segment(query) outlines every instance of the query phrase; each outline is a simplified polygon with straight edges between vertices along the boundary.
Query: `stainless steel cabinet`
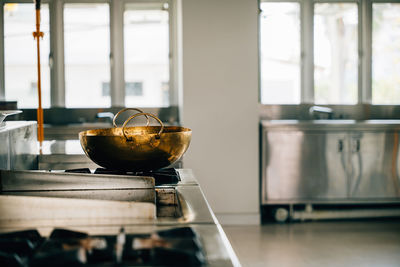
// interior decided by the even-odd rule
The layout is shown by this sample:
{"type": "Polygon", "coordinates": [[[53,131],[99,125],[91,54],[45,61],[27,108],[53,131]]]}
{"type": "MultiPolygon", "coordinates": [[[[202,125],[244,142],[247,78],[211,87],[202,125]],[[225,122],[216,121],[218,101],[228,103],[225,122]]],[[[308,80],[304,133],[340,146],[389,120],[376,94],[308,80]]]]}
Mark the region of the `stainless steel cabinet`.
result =
{"type": "Polygon", "coordinates": [[[9,144],[9,133],[4,131],[0,131],[0,169],[10,169],[10,165],[9,144]]]}
{"type": "Polygon", "coordinates": [[[351,150],[349,170],[350,197],[354,198],[387,198],[399,196],[399,182],[398,169],[399,165],[398,156],[399,151],[398,138],[398,132],[355,132],[350,134],[351,150]]]}
{"type": "Polygon", "coordinates": [[[37,169],[38,165],[37,160],[38,155],[37,132],[37,127],[36,122],[20,121],[6,121],[0,129],[0,169],[22,170],[31,169],[37,169]]]}
{"type": "Polygon", "coordinates": [[[289,131],[283,133],[279,131],[265,132],[264,137],[266,141],[265,148],[265,155],[266,195],[268,199],[296,199],[319,198],[337,198],[346,197],[346,172],[344,164],[344,158],[343,149],[345,149],[343,143],[346,137],[346,133],[337,133],[315,132],[309,133],[301,131],[289,131]]]}
{"type": "Polygon", "coordinates": [[[290,203],[347,202],[371,200],[389,201],[398,200],[400,196],[400,182],[398,173],[400,164],[399,155],[399,140],[400,124],[385,125],[366,122],[364,123],[348,121],[305,122],[295,121],[263,121],[262,126],[262,204],[290,203]]]}

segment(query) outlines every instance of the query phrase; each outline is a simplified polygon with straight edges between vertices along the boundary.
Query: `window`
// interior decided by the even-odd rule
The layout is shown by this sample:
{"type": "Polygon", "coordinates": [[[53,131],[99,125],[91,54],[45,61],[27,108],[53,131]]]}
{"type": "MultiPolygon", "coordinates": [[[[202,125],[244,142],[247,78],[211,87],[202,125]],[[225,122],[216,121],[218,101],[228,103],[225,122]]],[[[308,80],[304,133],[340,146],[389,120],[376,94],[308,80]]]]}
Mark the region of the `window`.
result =
{"type": "MultiPolygon", "coordinates": [[[[141,82],[126,82],[125,84],[125,88],[126,96],[143,96],[143,83],[141,82]]],[[[108,82],[103,82],[102,85],[102,95],[105,96],[109,96],[110,94],[110,83],[108,82]]]]}
{"type": "Polygon", "coordinates": [[[67,4],[64,5],[64,36],[65,58],[65,77],[66,107],[109,107],[111,104],[110,94],[106,95],[102,94],[101,82],[105,79],[110,81],[110,71],[109,56],[110,52],[109,15],[109,8],[108,4],[67,4]]]}
{"type": "MultiPolygon", "coordinates": [[[[4,18],[4,51],[5,97],[8,100],[17,100],[19,108],[36,108],[38,105],[37,92],[37,53],[36,42],[31,35],[35,29],[35,8],[33,3],[8,3],[3,6],[4,18]]],[[[41,31],[44,32],[44,38],[40,41],[41,57],[42,107],[50,107],[50,82],[49,53],[50,49],[49,44],[49,10],[47,4],[43,4],[41,10],[41,31]]]]}
{"type": "Polygon", "coordinates": [[[358,93],[358,24],[357,5],[354,3],[317,3],[314,7],[314,91],[315,103],[320,104],[356,104],[358,93]]]}
{"type": "Polygon", "coordinates": [[[372,36],[372,104],[400,104],[400,3],[373,3],[373,21],[372,25],[373,29],[372,36]]]}
{"type": "Polygon", "coordinates": [[[133,90],[139,90],[129,86],[125,86],[125,106],[138,106],[139,104],[143,107],[162,106],[169,106],[169,99],[163,98],[163,92],[162,81],[169,80],[169,22],[168,5],[164,3],[151,3],[149,4],[137,3],[126,4],[124,15],[124,44],[125,80],[140,80],[145,81],[145,87],[141,89],[141,94],[142,98],[137,98],[133,90]]]}
{"type": "Polygon", "coordinates": [[[262,11],[260,20],[261,40],[261,88],[262,86],[261,100],[263,104],[296,104],[300,103],[300,13],[300,7],[299,3],[261,3],[261,9],[262,11]]]}
{"type": "Polygon", "coordinates": [[[163,81],[161,84],[162,92],[163,102],[165,103],[169,102],[169,82],[163,81]]]}
{"type": "Polygon", "coordinates": [[[125,85],[126,86],[125,88],[126,96],[143,96],[143,83],[141,82],[126,82],[125,85]]]}
{"type": "Polygon", "coordinates": [[[260,6],[261,10],[260,21],[261,104],[288,104],[311,103],[331,105],[379,104],[400,104],[400,3],[396,1],[372,0],[295,0],[288,1],[270,0],[262,0],[260,6]]]}
{"type": "MultiPolygon", "coordinates": [[[[86,1],[66,0],[60,1],[51,0],[41,5],[41,29],[45,34],[41,44],[42,92],[42,103],[44,107],[94,108],[130,106],[143,107],[168,107],[179,102],[174,83],[177,78],[176,54],[174,52],[178,43],[174,40],[176,23],[174,15],[176,7],[173,0],[162,0],[158,1],[136,0],[112,1],[106,0],[86,1]]],[[[4,49],[4,62],[0,62],[0,100],[18,100],[20,108],[37,108],[37,90],[34,88],[37,82],[36,61],[36,46],[31,34],[35,29],[35,12],[33,3],[25,3],[27,0],[15,0],[15,4],[4,0],[0,0],[3,6],[4,26],[4,47],[0,41],[0,50],[4,49]]]]}

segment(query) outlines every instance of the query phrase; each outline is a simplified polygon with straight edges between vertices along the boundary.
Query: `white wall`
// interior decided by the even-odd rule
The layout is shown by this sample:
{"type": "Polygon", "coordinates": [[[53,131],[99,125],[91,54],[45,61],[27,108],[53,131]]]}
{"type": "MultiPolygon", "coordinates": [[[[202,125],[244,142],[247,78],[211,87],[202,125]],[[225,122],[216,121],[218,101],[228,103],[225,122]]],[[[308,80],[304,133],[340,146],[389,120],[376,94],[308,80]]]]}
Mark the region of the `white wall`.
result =
{"type": "Polygon", "coordinates": [[[258,48],[257,29],[258,11],[257,0],[182,0],[183,86],[183,125],[193,129],[192,143],[184,159],[185,168],[192,168],[211,206],[221,223],[259,223],[259,178],[258,155],[259,151],[258,136],[258,48]]]}

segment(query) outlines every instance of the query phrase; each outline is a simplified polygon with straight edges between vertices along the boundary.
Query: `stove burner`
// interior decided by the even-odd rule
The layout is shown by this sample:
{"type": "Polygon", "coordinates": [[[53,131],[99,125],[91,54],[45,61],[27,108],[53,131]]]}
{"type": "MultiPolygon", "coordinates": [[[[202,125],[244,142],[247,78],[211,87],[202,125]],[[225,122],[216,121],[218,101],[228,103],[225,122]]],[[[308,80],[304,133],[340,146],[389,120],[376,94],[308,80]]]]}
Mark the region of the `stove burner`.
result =
{"type": "Polygon", "coordinates": [[[1,244],[5,245],[0,247],[0,266],[81,266],[85,265],[96,266],[204,266],[206,262],[203,247],[196,232],[191,227],[184,227],[160,231],[147,234],[126,234],[122,227],[119,234],[115,236],[90,236],[86,233],[76,232],[64,229],[54,229],[48,238],[41,237],[37,230],[31,230],[0,235],[1,244]],[[30,244],[26,250],[25,243],[30,244]]]}
{"type": "Polygon", "coordinates": [[[26,258],[32,256],[37,248],[44,242],[44,238],[42,238],[37,230],[24,230],[26,231],[13,232],[4,234],[0,234],[0,266],[26,266],[26,258]]]}
{"type": "MultiPolygon", "coordinates": [[[[106,169],[102,168],[98,168],[92,173],[96,174],[119,175],[145,176],[149,176],[154,177],[156,185],[172,184],[176,184],[181,180],[178,172],[173,168],[169,168],[152,171],[136,172],[127,172],[123,171],[106,169]]],[[[65,172],[72,173],[82,173],[89,174],[93,172],[88,168],[81,168],[79,169],[75,169],[65,170],[65,172]]]]}
{"type": "Polygon", "coordinates": [[[169,168],[165,169],[157,170],[155,171],[143,172],[143,175],[147,176],[151,176],[154,177],[156,186],[157,185],[168,184],[175,184],[181,181],[179,174],[174,168],[169,168]]]}
{"type": "Polygon", "coordinates": [[[127,173],[123,171],[113,170],[102,168],[97,168],[94,172],[94,174],[103,174],[120,175],[126,175],[127,173]]]}

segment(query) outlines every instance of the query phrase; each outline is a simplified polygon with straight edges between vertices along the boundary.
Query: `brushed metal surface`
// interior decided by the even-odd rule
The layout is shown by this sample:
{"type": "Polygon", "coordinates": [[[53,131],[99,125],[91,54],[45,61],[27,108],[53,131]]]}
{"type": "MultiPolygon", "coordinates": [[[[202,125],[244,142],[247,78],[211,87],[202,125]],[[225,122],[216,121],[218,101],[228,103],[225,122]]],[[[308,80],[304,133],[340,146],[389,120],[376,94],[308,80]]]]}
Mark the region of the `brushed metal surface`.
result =
{"type": "Polygon", "coordinates": [[[379,132],[375,133],[367,132],[355,132],[350,134],[351,158],[349,169],[350,189],[350,196],[353,198],[377,198],[400,197],[400,182],[398,172],[400,165],[398,158],[399,151],[398,132],[379,132]]]}
{"type": "Polygon", "coordinates": [[[38,165],[37,155],[38,153],[36,122],[20,121],[7,121],[0,129],[0,149],[1,169],[15,169],[13,170],[22,169],[37,169],[38,165]]]}
{"type": "Polygon", "coordinates": [[[264,133],[265,143],[265,148],[263,162],[265,164],[264,171],[265,178],[263,179],[264,197],[265,200],[280,199],[298,199],[321,198],[343,198],[347,196],[346,161],[346,147],[340,148],[340,142],[344,143],[346,139],[346,133],[327,133],[323,132],[315,133],[308,133],[300,131],[284,132],[273,131],[264,133]]]}
{"type": "Polygon", "coordinates": [[[37,157],[38,153],[37,132],[37,128],[36,123],[17,128],[9,132],[10,134],[10,169],[15,170],[33,170],[38,168],[38,161],[37,157]]]}
{"type": "Polygon", "coordinates": [[[143,176],[134,176],[124,175],[117,176],[113,175],[72,173],[41,171],[16,171],[0,170],[0,175],[1,191],[17,191],[26,190],[30,191],[41,190],[77,190],[100,189],[126,189],[130,188],[143,189],[153,189],[155,184],[154,178],[143,176]]]}
{"type": "Polygon", "coordinates": [[[28,196],[0,195],[0,210],[2,215],[0,218],[0,227],[7,226],[14,223],[18,224],[23,221],[41,224],[44,221],[54,221],[54,222],[66,220],[84,222],[97,225],[102,223],[101,219],[109,219],[128,218],[134,220],[138,219],[151,220],[155,219],[156,215],[156,208],[155,203],[142,202],[115,201],[92,199],[79,199],[71,198],[67,199],[58,197],[28,196]]]}
{"type": "Polygon", "coordinates": [[[0,194],[4,195],[27,196],[35,196],[52,197],[63,198],[86,199],[96,199],[100,200],[121,201],[135,201],[144,202],[155,203],[156,194],[153,189],[99,189],[95,190],[90,190],[48,190],[26,191],[12,191],[0,192],[0,194]]]}
{"type": "MultiPolygon", "coordinates": [[[[241,265],[229,241],[220,225],[212,224],[187,224],[181,226],[190,227],[194,229],[199,236],[207,259],[207,266],[212,267],[240,267],[241,265]]],[[[164,225],[144,224],[130,224],[119,218],[111,220],[119,222],[109,225],[84,225],[70,226],[68,229],[81,232],[85,232],[91,235],[118,235],[122,224],[126,233],[127,234],[149,234],[156,231],[172,229],[180,226],[175,224],[164,225]]],[[[37,229],[42,236],[49,236],[53,230],[53,226],[43,225],[37,229]]],[[[0,233],[22,230],[17,226],[11,225],[7,228],[0,228],[0,233]]]]}
{"type": "MultiPolygon", "coordinates": [[[[400,105],[382,105],[360,104],[355,105],[322,105],[325,107],[331,108],[333,112],[330,117],[333,119],[374,120],[389,119],[400,119],[400,105]]],[[[260,118],[267,120],[305,120],[324,119],[329,118],[323,114],[310,114],[309,109],[314,106],[314,104],[302,104],[298,105],[260,105],[260,118]]]]}
{"type": "Polygon", "coordinates": [[[313,121],[283,120],[279,121],[262,121],[262,204],[293,203],[337,203],[388,202],[392,203],[400,201],[400,181],[398,173],[400,168],[399,151],[399,136],[400,129],[398,120],[382,121],[363,121],[357,122],[349,120],[313,121]]]}
{"type": "Polygon", "coordinates": [[[9,133],[4,131],[2,132],[0,132],[0,169],[10,169],[9,147],[9,133]]]}
{"type": "Polygon", "coordinates": [[[260,122],[264,128],[268,128],[269,131],[274,130],[280,130],[278,131],[287,130],[295,130],[320,131],[322,130],[337,131],[400,131],[400,120],[363,120],[359,121],[353,120],[264,120],[260,122]]]}
{"type": "MultiPolygon", "coordinates": [[[[105,218],[89,222],[86,218],[72,220],[68,219],[51,220],[47,219],[33,221],[23,220],[13,223],[5,223],[0,226],[0,232],[7,232],[30,228],[37,228],[41,234],[47,235],[56,227],[66,227],[73,230],[87,232],[93,235],[101,235],[118,233],[121,227],[124,226],[126,233],[146,233],[158,230],[174,227],[189,226],[194,228],[199,234],[207,256],[208,266],[241,266],[215,216],[207,203],[192,171],[187,169],[180,169],[179,173],[182,181],[175,185],[161,186],[157,188],[160,194],[167,193],[167,196],[160,196],[161,201],[157,201],[157,219],[105,218]],[[178,216],[159,217],[159,204],[172,205],[172,201],[177,204],[178,216]],[[174,190],[176,199],[172,199],[174,190]]],[[[115,200],[130,201],[129,190],[137,186],[135,181],[130,175],[128,179],[112,179],[106,175],[89,175],[95,178],[93,182],[88,181],[88,175],[80,174],[51,173],[44,171],[0,171],[0,177],[1,185],[5,184],[8,191],[2,193],[17,195],[32,195],[40,196],[67,197],[71,196],[88,199],[96,199],[99,195],[102,199],[108,195],[108,200],[115,200]],[[59,188],[59,190],[46,190],[46,188],[59,188]],[[87,190],[82,188],[93,188],[87,190]]],[[[141,190],[150,190],[146,188],[141,190]]]]}
{"type": "MultiPolygon", "coordinates": [[[[155,193],[154,178],[150,177],[138,177],[118,175],[88,174],[41,171],[18,171],[0,170],[0,185],[1,193],[7,195],[22,195],[62,197],[66,198],[70,197],[88,199],[101,199],[129,201],[136,199],[140,201],[153,201],[153,197],[155,193]]],[[[214,219],[210,208],[204,198],[204,196],[191,170],[178,170],[182,181],[175,185],[167,185],[156,187],[168,193],[174,189],[179,209],[179,218],[157,218],[157,221],[149,221],[141,223],[156,224],[173,224],[196,223],[214,223],[214,219]]],[[[165,203],[157,201],[159,205],[164,205],[165,203]]]]}

